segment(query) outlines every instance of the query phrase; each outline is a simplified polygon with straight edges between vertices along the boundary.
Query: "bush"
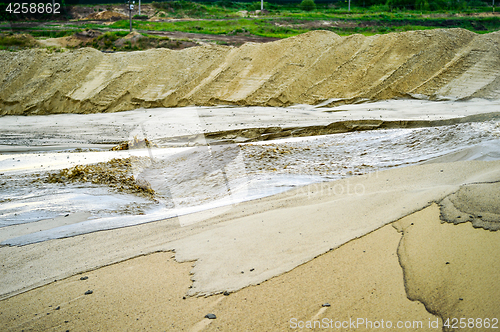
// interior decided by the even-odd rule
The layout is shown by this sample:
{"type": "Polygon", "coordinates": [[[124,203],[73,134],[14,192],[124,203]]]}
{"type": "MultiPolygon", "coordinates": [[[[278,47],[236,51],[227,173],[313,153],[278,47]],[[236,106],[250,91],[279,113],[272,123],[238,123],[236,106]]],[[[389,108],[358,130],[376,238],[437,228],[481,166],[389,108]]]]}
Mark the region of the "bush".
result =
{"type": "Polygon", "coordinates": [[[389,11],[389,7],[386,5],[373,5],[369,7],[369,10],[373,12],[385,12],[389,11]]]}
{"type": "Polygon", "coordinates": [[[232,1],[228,0],[220,0],[214,3],[219,7],[230,8],[235,6],[235,3],[232,1]]]}
{"type": "Polygon", "coordinates": [[[300,8],[303,10],[308,11],[312,11],[310,10],[316,9],[316,3],[315,5],[314,0],[303,0],[300,4],[300,8]]]}
{"type": "Polygon", "coordinates": [[[135,19],[148,19],[148,16],[146,15],[139,15],[137,14],[132,17],[135,19]]]}

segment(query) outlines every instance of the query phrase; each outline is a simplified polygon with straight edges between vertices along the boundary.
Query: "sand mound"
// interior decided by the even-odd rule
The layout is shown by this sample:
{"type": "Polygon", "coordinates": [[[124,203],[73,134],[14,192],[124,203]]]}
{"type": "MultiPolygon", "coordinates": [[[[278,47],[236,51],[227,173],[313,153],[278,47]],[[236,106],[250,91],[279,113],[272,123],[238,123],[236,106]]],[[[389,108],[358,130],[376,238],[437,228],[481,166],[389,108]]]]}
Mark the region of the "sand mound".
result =
{"type": "Polygon", "coordinates": [[[101,11],[103,12],[99,12],[88,15],[85,19],[92,20],[120,20],[129,18],[126,15],[119,13],[111,11],[101,11]]]}
{"type": "Polygon", "coordinates": [[[75,47],[83,43],[88,42],[98,37],[104,33],[97,30],[87,29],[83,31],[78,32],[71,36],[62,37],[56,38],[48,38],[44,40],[38,40],[37,42],[41,45],[45,46],[68,47],[75,47]]]}
{"type": "Polygon", "coordinates": [[[124,37],[117,40],[114,44],[115,46],[122,47],[124,46],[126,42],[130,42],[131,44],[135,44],[141,39],[146,38],[142,35],[134,31],[130,33],[124,37]]]}
{"type": "Polygon", "coordinates": [[[353,35],[344,38],[327,31],[315,31],[275,42],[262,44],[247,43],[238,48],[215,46],[196,47],[180,51],[154,50],[143,52],[104,54],[93,49],[83,49],[62,54],[50,54],[42,50],[29,50],[15,53],[3,52],[0,57],[2,85],[0,89],[0,114],[90,113],[123,111],[138,108],[225,104],[275,106],[285,106],[298,103],[350,103],[362,100],[376,100],[400,97],[437,98],[444,96],[457,99],[474,97],[493,98],[500,96],[500,84],[499,33],[480,35],[461,29],[439,29],[430,31],[414,31],[371,36],[353,35]]]}
{"type": "Polygon", "coordinates": [[[455,224],[464,223],[470,221],[475,228],[482,228],[494,231],[500,230],[500,207],[498,203],[500,200],[500,183],[494,183],[490,184],[474,184],[462,187],[459,191],[448,197],[441,202],[441,219],[455,224]]]}

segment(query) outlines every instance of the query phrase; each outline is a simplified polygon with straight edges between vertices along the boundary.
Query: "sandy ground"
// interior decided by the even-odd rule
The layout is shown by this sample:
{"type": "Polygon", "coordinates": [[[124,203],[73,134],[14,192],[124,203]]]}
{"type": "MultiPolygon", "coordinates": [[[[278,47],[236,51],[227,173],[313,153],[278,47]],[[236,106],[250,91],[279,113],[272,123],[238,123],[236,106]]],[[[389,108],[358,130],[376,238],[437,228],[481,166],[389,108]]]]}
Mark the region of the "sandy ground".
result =
{"type": "MultiPolygon", "coordinates": [[[[4,300],[0,301],[0,320],[7,331],[110,330],[232,331],[239,330],[269,331],[293,329],[298,324],[326,324],[363,319],[372,322],[422,322],[421,330],[439,330],[448,318],[487,318],[492,322],[499,317],[498,271],[500,267],[498,232],[472,227],[471,223],[441,223],[438,203],[450,196],[455,207],[463,207],[454,193],[469,197],[468,202],[475,202],[480,196],[497,197],[500,174],[498,162],[463,162],[459,163],[422,165],[380,172],[376,178],[361,176],[349,180],[352,186],[363,182],[366,192],[362,195],[331,195],[329,190],[347,179],[286,193],[236,205],[229,210],[207,211],[189,216],[192,220],[170,220],[17,247],[0,247],[4,300]],[[209,312],[218,316],[214,321],[203,317],[209,312]],[[180,221],[190,226],[180,228],[175,224],[180,221]],[[484,184],[472,190],[466,189],[479,183],[484,184]],[[217,294],[210,296],[192,297],[197,294],[217,294]],[[221,294],[225,289],[230,295],[221,294]]],[[[474,219],[487,210],[490,222],[498,223],[500,219],[496,207],[467,206],[474,219]]],[[[348,330],[371,330],[361,325],[348,330]]],[[[489,205],[499,202],[493,198],[489,205]]]]}
{"type": "Polygon", "coordinates": [[[222,295],[182,299],[191,283],[189,273],[192,263],[175,263],[171,253],[157,253],[133,259],[63,280],[4,301],[0,302],[1,319],[7,331],[32,330],[108,331],[112,330],[193,331],[283,331],[293,327],[293,318],[304,322],[314,320],[343,321],[359,318],[396,321],[417,320],[426,323],[437,318],[427,312],[421,303],[409,301],[405,295],[403,276],[396,253],[400,235],[389,225],[358,240],[349,243],[287,273],[256,286],[252,286],[226,296],[222,295]],[[210,312],[218,317],[213,321],[203,317],[210,312]],[[87,290],[93,290],[92,295],[83,295],[87,290]],[[332,307],[321,307],[328,302],[332,307]],[[80,280],[85,275],[89,280],[80,280]]]}
{"type": "Polygon", "coordinates": [[[162,331],[284,331],[304,326],[306,330],[335,329],[335,324],[357,323],[342,331],[370,331],[369,324],[412,324],[405,331],[439,331],[443,325],[443,318],[456,317],[499,318],[500,297],[497,289],[499,262],[499,234],[472,228],[471,224],[453,225],[440,223],[438,205],[433,205],[318,257],[284,274],[255,286],[251,286],[230,294],[205,297],[186,297],[186,291],[191,285],[189,273],[193,263],[176,263],[171,252],[162,252],[139,257],[65,279],[0,302],[0,319],[6,331],[56,331],[60,330],[81,331],[139,330],[162,331]],[[408,300],[406,291],[411,299],[422,301],[437,317],[426,311],[422,303],[408,300]],[[218,318],[211,320],[203,317],[211,312],[218,318]],[[90,289],[92,294],[84,295],[90,289]]]}
{"type": "Polygon", "coordinates": [[[444,96],[451,99],[498,98],[500,89],[499,77],[500,69],[498,40],[500,36],[498,32],[480,35],[461,29],[436,29],[428,31],[413,31],[372,36],[354,35],[343,37],[327,31],[315,31],[269,43],[247,43],[239,47],[208,46],[194,47],[179,51],[160,49],[136,52],[105,54],[94,49],[86,48],[64,53],[50,53],[44,50],[30,50],[19,52],[0,51],[0,115],[12,114],[25,115],[60,113],[90,113],[122,111],[140,108],[204,105],[287,106],[297,104],[315,104],[324,103],[334,105],[370,100],[382,100],[402,97],[439,99],[444,96]]]}

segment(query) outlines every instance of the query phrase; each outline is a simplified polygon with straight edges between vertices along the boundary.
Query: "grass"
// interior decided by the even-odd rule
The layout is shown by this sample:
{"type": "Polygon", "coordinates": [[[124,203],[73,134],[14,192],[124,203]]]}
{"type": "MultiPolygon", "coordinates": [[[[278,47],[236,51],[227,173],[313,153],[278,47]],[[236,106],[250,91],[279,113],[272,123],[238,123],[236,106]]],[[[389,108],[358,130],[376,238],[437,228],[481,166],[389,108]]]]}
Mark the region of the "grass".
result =
{"type": "MultiPolygon", "coordinates": [[[[133,28],[138,30],[151,31],[176,31],[220,35],[232,35],[236,34],[251,35],[266,37],[283,38],[294,36],[309,31],[318,29],[329,30],[342,35],[357,33],[368,35],[414,30],[420,30],[436,28],[448,28],[457,27],[467,29],[480,34],[500,30],[500,17],[466,17],[444,18],[426,18],[419,15],[378,13],[371,15],[365,13],[356,17],[336,17],[335,21],[339,23],[336,27],[322,27],[311,23],[316,19],[310,17],[306,18],[298,17],[255,18],[251,19],[245,18],[218,20],[159,22],[133,21],[133,28]]],[[[110,27],[116,29],[128,29],[129,21],[124,20],[113,23],[110,27]]]]}
{"type": "MultiPolygon", "coordinates": [[[[271,20],[263,19],[234,19],[230,20],[191,21],[163,22],[149,22],[133,21],[133,28],[138,30],[161,31],[176,31],[219,35],[232,35],[239,34],[261,36],[268,37],[285,38],[309,31],[309,29],[301,28],[294,29],[276,26],[271,20]]],[[[123,29],[127,29],[129,22],[125,20],[116,22],[110,26],[110,28],[123,29]]]]}
{"type": "MultiPolygon", "coordinates": [[[[281,5],[265,3],[264,7],[269,11],[265,15],[249,17],[242,17],[241,10],[252,11],[260,8],[260,2],[247,3],[233,2],[226,0],[219,0],[212,3],[197,3],[186,1],[165,1],[153,4],[157,16],[164,15],[165,19],[170,18],[191,18],[191,20],[149,22],[143,18],[133,20],[133,28],[144,33],[151,31],[186,32],[213,35],[240,35],[282,38],[290,37],[313,30],[329,30],[341,35],[361,34],[370,35],[413,30],[424,30],[438,28],[463,28],[478,33],[486,33],[500,30],[500,16],[480,17],[463,15],[481,12],[491,12],[492,7],[467,8],[461,11],[454,10],[444,11],[391,10],[385,5],[373,6],[369,8],[353,7],[351,11],[347,11],[347,3],[339,2],[332,4],[317,4],[317,8],[311,11],[300,10],[298,3],[281,5]],[[330,26],[318,24],[318,21],[336,22],[330,26]]],[[[173,41],[165,37],[149,35],[134,44],[115,45],[116,41],[126,35],[129,29],[129,20],[121,20],[110,25],[91,23],[51,24],[35,26],[28,28],[19,28],[18,32],[30,34],[34,37],[45,37],[54,38],[68,36],[84,29],[94,29],[107,32],[86,45],[102,50],[125,50],[144,49],[157,47],[180,48],[192,46],[192,41],[173,41]]],[[[3,38],[0,42],[0,48],[19,49],[29,47],[26,45],[8,45],[21,42],[3,38]]],[[[111,5],[100,4],[96,7],[110,9],[111,5]]],[[[0,31],[9,30],[9,26],[0,25],[0,31]]],[[[227,42],[217,42],[223,45],[227,42]]]]}

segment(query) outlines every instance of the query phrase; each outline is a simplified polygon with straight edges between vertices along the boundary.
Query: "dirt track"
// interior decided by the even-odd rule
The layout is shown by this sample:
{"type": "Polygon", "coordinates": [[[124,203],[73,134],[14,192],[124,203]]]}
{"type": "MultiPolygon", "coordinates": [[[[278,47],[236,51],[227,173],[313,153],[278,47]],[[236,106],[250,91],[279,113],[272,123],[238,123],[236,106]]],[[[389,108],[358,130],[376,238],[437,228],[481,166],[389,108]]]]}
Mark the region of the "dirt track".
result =
{"type": "Polygon", "coordinates": [[[342,37],[327,31],[317,31],[274,42],[262,44],[248,43],[238,48],[219,46],[194,47],[180,51],[159,49],[140,52],[105,54],[89,48],[63,53],[48,53],[44,50],[30,50],[14,53],[4,51],[0,53],[0,114],[34,114],[114,112],[138,108],[225,104],[283,106],[299,103],[315,104],[322,103],[350,103],[365,99],[378,100],[400,97],[437,98],[443,96],[460,99],[473,97],[498,98],[500,94],[500,32],[480,35],[461,29],[439,29],[428,31],[418,31],[365,37],[361,35],[342,37]]]}

